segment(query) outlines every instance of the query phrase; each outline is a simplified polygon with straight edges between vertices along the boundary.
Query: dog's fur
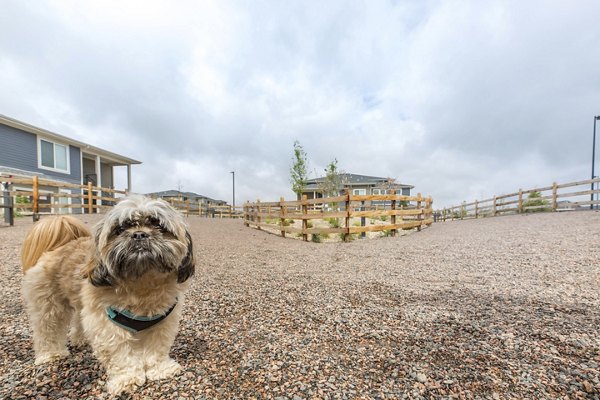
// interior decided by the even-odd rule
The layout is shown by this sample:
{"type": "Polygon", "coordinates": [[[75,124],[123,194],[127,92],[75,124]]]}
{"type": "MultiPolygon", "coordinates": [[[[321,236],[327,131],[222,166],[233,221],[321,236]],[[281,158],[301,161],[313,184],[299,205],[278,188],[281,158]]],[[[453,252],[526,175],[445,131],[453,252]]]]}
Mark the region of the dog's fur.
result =
{"type": "Polygon", "coordinates": [[[96,227],[93,236],[85,225],[75,218],[66,216],[43,219],[35,224],[25,240],[22,253],[23,281],[23,294],[32,327],[36,364],[46,363],[68,355],[66,344],[69,327],[71,344],[80,345],[89,342],[95,355],[106,369],[108,375],[107,390],[115,394],[131,390],[149,380],[166,378],[178,372],[181,367],[168,354],[177,333],[182,311],[183,297],[194,271],[192,244],[182,216],[162,200],[154,200],[141,196],[131,196],[119,202],[96,227]],[[118,310],[127,310],[137,316],[152,316],[165,313],[177,301],[175,308],[164,320],[145,330],[133,333],[112,322],[105,313],[108,306],[118,310]]]}

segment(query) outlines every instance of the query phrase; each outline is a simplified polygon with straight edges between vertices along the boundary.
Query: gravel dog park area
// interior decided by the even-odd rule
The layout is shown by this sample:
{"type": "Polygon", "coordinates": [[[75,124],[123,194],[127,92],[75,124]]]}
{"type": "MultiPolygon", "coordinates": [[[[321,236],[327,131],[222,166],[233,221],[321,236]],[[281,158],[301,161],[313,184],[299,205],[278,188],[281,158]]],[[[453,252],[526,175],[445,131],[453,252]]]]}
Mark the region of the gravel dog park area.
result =
{"type": "MultiPolygon", "coordinates": [[[[174,379],[148,383],[123,398],[144,399],[472,399],[599,399],[600,391],[600,211],[581,211],[510,216],[439,223],[403,236],[355,240],[349,243],[314,243],[288,239],[243,226],[242,221],[188,217],[197,263],[196,275],[186,302],[186,311],[171,354],[185,369],[174,379]]],[[[2,286],[0,308],[0,399],[82,399],[109,398],[103,387],[107,376],[88,348],[72,348],[68,358],[45,366],[34,366],[31,332],[20,294],[22,274],[19,262],[20,245],[32,223],[30,219],[18,219],[15,227],[0,226],[0,279],[2,286]]],[[[80,217],[92,226],[101,215],[80,217]]]]}

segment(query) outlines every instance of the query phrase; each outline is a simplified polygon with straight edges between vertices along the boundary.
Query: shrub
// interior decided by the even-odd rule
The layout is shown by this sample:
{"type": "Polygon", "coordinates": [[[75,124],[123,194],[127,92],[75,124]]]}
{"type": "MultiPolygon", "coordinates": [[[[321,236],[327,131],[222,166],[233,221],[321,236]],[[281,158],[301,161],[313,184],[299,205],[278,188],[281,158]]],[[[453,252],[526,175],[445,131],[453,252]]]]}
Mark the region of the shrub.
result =
{"type": "Polygon", "coordinates": [[[335,228],[339,228],[340,226],[340,222],[339,218],[330,218],[327,220],[330,226],[330,227],[335,228]]]}
{"type": "MultiPolygon", "coordinates": [[[[288,219],[282,219],[284,220],[280,220],[281,225],[283,226],[287,226],[291,225],[290,220],[288,219]]],[[[292,222],[293,224],[293,219],[292,222]]]]}
{"type": "Polygon", "coordinates": [[[531,212],[540,212],[549,211],[548,202],[546,199],[541,199],[541,192],[531,192],[529,195],[527,200],[523,203],[524,212],[528,213],[531,212]],[[525,209],[528,207],[538,207],[543,205],[543,207],[532,209],[525,209]]]}

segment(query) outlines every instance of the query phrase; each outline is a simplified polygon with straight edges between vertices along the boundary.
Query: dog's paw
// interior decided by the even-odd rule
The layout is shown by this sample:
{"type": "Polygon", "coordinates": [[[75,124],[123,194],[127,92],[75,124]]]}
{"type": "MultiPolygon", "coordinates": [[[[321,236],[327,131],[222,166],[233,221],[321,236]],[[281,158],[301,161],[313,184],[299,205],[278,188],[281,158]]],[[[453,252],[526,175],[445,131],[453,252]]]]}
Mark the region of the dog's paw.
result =
{"type": "Polygon", "coordinates": [[[112,395],[118,395],[124,392],[133,392],[137,387],[142,385],[145,383],[146,379],[145,375],[141,374],[136,375],[121,375],[110,378],[106,384],[106,388],[108,392],[112,395]]]}
{"type": "Polygon", "coordinates": [[[70,344],[75,347],[83,347],[87,345],[87,341],[82,331],[77,329],[71,329],[71,330],[68,335],[70,344]]]}
{"type": "Polygon", "coordinates": [[[148,380],[156,380],[165,379],[171,377],[175,375],[182,370],[182,366],[172,359],[169,358],[163,361],[157,363],[153,365],[147,367],[146,372],[146,376],[148,380]]]}
{"type": "Polygon", "coordinates": [[[66,349],[62,351],[52,352],[43,353],[36,355],[35,361],[35,365],[39,365],[55,361],[66,357],[69,355],[69,351],[66,349]]]}
{"type": "Polygon", "coordinates": [[[69,337],[69,341],[72,347],[81,348],[86,346],[88,344],[84,336],[82,334],[81,336],[77,335],[73,335],[69,337]]]}

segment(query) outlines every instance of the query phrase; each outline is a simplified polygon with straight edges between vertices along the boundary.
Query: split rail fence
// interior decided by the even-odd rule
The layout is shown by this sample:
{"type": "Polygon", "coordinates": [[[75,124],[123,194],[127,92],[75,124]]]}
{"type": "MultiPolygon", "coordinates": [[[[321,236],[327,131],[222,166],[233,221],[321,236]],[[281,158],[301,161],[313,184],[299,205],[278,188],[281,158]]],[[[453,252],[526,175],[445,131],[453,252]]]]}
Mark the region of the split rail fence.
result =
{"type": "Polygon", "coordinates": [[[243,218],[243,206],[232,207],[231,205],[217,205],[207,204],[199,201],[168,199],[163,199],[186,215],[195,215],[213,218],[243,218]]]}
{"type": "Polygon", "coordinates": [[[349,241],[352,235],[359,234],[364,237],[367,232],[387,232],[394,237],[399,229],[418,229],[433,224],[432,211],[432,201],[431,197],[397,195],[393,193],[385,195],[352,195],[347,192],[342,195],[333,197],[310,199],[303,196],[302,200],[292,201],[286,201],[282,197],[279,202],[248,202],[244,204],[244,224],[258,229],[271,228],[285,238],[287,233],[301,235],[303,241],[308,241],[309,235],[322,235],[337,234],[341,235],[344,241],[349,241]],[[315,227],[311,221],[323,221],[329,227],[315,227]],[[377,220],[381,223],[367,225],[366,219],[377,220]],[[301,221],[301,226],[294,226],[295,221],[301,221]]]}
{"type": "Polygon", "coordinates": [[[94,186],[90,183],[86,185],[73,184],[40,179],[36,176],[30,178],[1,178],[7,181],[9,190],[4,190],[3,203],[6,207],[10,206],[18,212],[31,212],[35,218],[41,213],[57,214],[62,213],[95,213],[111,207],[122,197],[126,196],[127,191],[94,186]],[[14,197],[17,201],[13,202],[14,197]]]}
{"type": "MultiPolygon", "coordinates": [[[[36,221],[40,214],[84,213],[88,214],[104,212],[116,204],[119,200],[127,195],[127,191],[94,186],[90,182],[86,185],[73,184],[41,179],[35,176],[31,178],[0,177],[0,181],[5,183],[0,200],[0,208],[8,211],[6,221],[13,225],[14,215],[31,214],[36,221]]],[[[206,204],[198,201],[166,199],[172,206],[186,215],[196,215],[215,218],[242,218],[242,207],[234,208],[228,205],[218,205],[206,204]]]]}
{"type": "Polygon", "coordinates": [[[488,199],[475,201],[437,210],[434,214],[436,221],[442,221],[485,217],[509,214],[515,214],[537,212],[547,212],[570,211],[600,208],[600,202],[598,198],[600,178],[559,184],[555,183],[549,186],[524,190],[520,189],[516,192],[492,197],[488,199]],[[588,186],[589,190],[574,189],[582,186],[588,186]]]}

